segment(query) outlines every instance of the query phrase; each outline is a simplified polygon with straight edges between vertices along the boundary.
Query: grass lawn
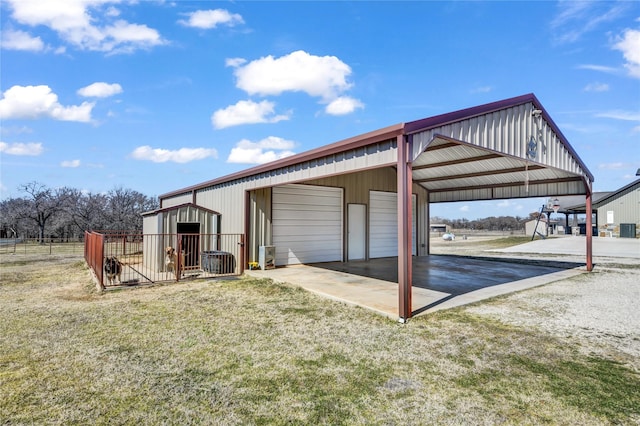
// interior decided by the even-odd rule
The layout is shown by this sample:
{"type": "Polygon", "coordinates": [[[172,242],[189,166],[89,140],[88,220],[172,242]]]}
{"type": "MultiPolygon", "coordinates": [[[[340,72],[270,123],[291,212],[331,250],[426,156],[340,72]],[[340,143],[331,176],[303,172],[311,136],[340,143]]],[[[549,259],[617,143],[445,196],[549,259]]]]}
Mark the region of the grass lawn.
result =
{"type": "Polygon", "coordinates": [[[403,325],[359,308],[324,299],[296,288],[256,279],[210,280],[96,292],[85,263],[78,256],[1,256],[0,263],[0,424],[497,424],[637,424],[640,420],[640,376],[630,368],[611,359],[585,355],[576,342],[558,339],[537,331],[507,325],[467,312],[464,308],[418,317],[403,325]]]}

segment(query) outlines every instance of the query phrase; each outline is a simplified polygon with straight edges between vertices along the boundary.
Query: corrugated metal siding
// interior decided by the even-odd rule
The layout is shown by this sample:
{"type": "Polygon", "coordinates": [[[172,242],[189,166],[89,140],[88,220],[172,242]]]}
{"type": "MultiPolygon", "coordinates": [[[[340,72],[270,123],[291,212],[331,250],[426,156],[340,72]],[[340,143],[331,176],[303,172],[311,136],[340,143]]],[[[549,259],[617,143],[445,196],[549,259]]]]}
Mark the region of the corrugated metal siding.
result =
{"type": "Polygon", "coordinates": [[[338,261],[343,261],[343,192],[341,188],[310,185],[286,185],[273,188],[272,192],[273,242],[276,248],[276,265],[289,265],[293,264],[338,261]]]}
{"type": "Polygon", "coordinates": [[[271,245],[272,239],[272,204],[271,202],[272,188],[265,188],[251,191],[250,196],[250,223],[249,238],[247,242],[249,251],[249,261],[257,261],[259,247],[263,245],[271,245]]]}
{"type": "Polygon", "coordinates": [[[500,199],[535,197],[544,197],[552,195],[577,195],[584,194],[585,188],[583,182],[561,182],[535,185],[530,184],[527,192],[522,185],[491,188],[472,189],[453,191],[431,192],[429,195],[430,202],[443,202],[466,201],[500,199]]]}
{"type": "Polygon", "coordinates": [[[613,197],[609,200],[605,200],[605,203],[599,206],[597,210],[598,214],[598,225],[604,225],[607,221],[607,211],[614,211],[614,224],[617,228],[622,223],[636,223],[636,230],[640,230],[640,186],[637,185],[613,197]]]}
{"type": "MultiPolygon", "coordinates": [[[[250,181],[241,181],[234,184],[205,189],[196,193],[196,204],[220,212],[222,216],[222,233],[244,233],[244,191],[250,191],[249,197],[250,203],[250,225],[248,247],[249,261],[257,261],[258,249],[260,245],[272,245],[271,224],[271,193],[270,188],[262,188],[263,180],[258,179],[250,181]],[[257,189],[252,189],[252,186],[261,186],[257,189]]],[[[305,184],[344,188],[345,207],[348,203],[369,204],[369,190],[388,191],[395,192],[397,186],[395,170],[389,166],[378,169],[308,180],[305,184]]],[[[426,190],[418,185],[413,185],[413,192],[417,195],[418,205],[418,241],[419,255],[425,255],[428,243],[427,222],[428,217],[427,194],[426,190]]]]}
{"type": "Polygon", "coordinates": [[[396,162],[397,148],[395,140],[373,144],[369,146],[305,162],[292,166],[271,171],[202,189],[196,192],[196,204],[220,212],[222,216],[222,231],[226,233],[244,233],[244,192],[246,191],[287,184],[305,182],[323,176],[330,176],[393,164],[396,162]]]}
{"type": "Polygon", "coordinates": [[[431,140],[440,135],[504,154],[527,160],[526,149],[530,136],[538,136],[538,153],[533,162],[545,165],[579,175],[585,175],[578,164],[549,125],[544,119],[533,117],[531,112],[534,108],[532,102],[446,125],[415,134],[413,138],[413,159],[417,158],[426,148],[431,140]]]}
{"type": "Polygon", "coordinates": [[[165,212],[163,222],[163,229],[162,233],[169,234],[173,234],[177,233],[177,223],[200,223],[200,233],[207,234],[211,234],[218,233],[217,224],[218,216],[192,206],[185,206],[183,207],[165,212]]]}
{"type": "MultiPolygon", "coordinates": [[[[396,192],[397,188],[397,179],[395,169],[391,167],[381,168],[382,169],[369,170],[357,173],[335,176],[319,179],[312,180],[306,183],[317,185],[332,186],[344,188],[345,205],[351,203],[367,205],[367,214],[369,214],[369,190],[389,192],[396,192]]],[[[419,185],[413,184],[412,191],[417,197],[417,221],[418,255],[426,255],[428,243],[428,202],[427,204],[428,195],[427,191],[419,185]]]]}
{"type": "Polygon", "coordinates": [[[143,265],[157,271],[163,258],[163,250],[161,238],[156,238],[156,235],[162,233],[162,227],[163,213],[157,213],[159,214],[148,215],[143,218],[143,265]]]}
{"type": "MultiPolygon", "coordinates": [[[[369,251],[369,258],[376,258],[397,256],[398,252],[398,225],[397,202],[398,198],[396,192],[370,191],[368,247],[369,251]]],[[[412,254],[416,256],[416,251],[417,245],[416,241],[417,235],[416,196],[412,195],[412,254]]]]}
{"type": "Polygon", "coordinates": [[[168,198],[161,199],[160,206],[161,208],[165,208],[172,207],[192,202],[192,192],[188,192],[183,194],[175,196],[168,198]]]}

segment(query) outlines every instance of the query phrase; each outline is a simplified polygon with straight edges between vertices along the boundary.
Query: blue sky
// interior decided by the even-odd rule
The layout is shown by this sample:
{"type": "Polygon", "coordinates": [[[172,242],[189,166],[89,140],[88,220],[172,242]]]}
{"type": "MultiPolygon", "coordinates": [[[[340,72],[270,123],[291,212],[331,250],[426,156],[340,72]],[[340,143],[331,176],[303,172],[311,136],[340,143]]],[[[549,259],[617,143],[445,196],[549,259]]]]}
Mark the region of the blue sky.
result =
{"type": "MultiPolygon", "coordinates": [[[[0,198],[21,196],[18,186],[35,180],[53,188],[67,186],[99,194],[121,186],[154,196],[393,124],[414,120],[534,92],[595,177],[595,191],[614,190],[632,182],[640,165],[640,3],[630,1],[562,2],[266,2],[55,0],[1,0],[0,120],[0,198]]],[[[526,215],[540,207],[542,199],[432,205],[432,215],[469,219],[494,215],[526,215]]]]}

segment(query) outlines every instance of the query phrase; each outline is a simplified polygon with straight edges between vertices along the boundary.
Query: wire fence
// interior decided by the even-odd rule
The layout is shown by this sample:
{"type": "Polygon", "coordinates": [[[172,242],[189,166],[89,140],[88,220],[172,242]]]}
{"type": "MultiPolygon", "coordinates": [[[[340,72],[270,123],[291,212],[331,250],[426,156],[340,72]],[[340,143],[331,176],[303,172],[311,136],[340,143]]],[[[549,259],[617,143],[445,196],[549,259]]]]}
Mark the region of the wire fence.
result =
{"type": "Polygon", "coordinates": [[[241,275],[244,271],[243,234],[135,234],[86,232],[85,237],[85,259],[94,272],[102,288],[114,286],[139,284],[241,275]]]}
{"type": "Polygon", "coordinates": [[[4,238],[0,240],[0,254],[25,255],[75,255],[82,256],[84,249],[84,239],[67,239],[63,240],[59,239],[49,239],[42,241],[35,238],[4,238]]]}

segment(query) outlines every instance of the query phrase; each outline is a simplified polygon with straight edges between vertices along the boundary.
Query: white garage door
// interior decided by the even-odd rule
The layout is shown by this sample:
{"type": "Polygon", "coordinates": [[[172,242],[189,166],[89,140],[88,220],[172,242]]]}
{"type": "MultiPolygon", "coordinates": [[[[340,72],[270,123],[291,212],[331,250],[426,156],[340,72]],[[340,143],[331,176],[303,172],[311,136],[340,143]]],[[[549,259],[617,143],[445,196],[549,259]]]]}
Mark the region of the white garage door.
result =
{"type": "MultiPolygon", "coordinates": [[[[397,193],[388,192],[370,191],[369,250],[369,258],[391,257],[398,256],[397,193]]],[[[415,256],[416,253],[416,196],[412,195],[412,251],[415,256]]]]}
{"type": "Polygon", "coordinates": [[[342,207],[343,203],[342,189],[338,188],[304,185],[286,185],[279,187],[274,187],[272,191],[272,218],[273,244],[276,248],[276,265],[287,265],[303,263],[342,261],[342,230],[343,216],[342,207]]]}

